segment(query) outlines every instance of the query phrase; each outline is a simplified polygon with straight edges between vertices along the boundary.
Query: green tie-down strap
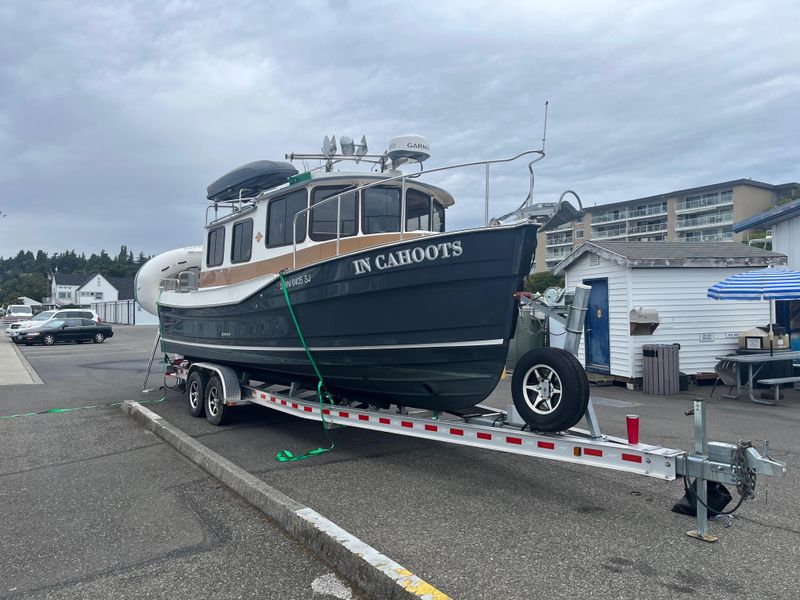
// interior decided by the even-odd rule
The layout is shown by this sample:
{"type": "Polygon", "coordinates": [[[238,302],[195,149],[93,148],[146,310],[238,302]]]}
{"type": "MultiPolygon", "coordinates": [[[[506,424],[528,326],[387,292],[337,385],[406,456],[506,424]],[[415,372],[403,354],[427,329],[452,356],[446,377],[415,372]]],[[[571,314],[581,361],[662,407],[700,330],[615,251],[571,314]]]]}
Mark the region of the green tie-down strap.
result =
{"type": "Polygon", "coordinates": [[[276,458],[279,462],[288,462],[306,459],[333,450],[335,446],[329,435],[323,409],[324,400],[327,400],[332,406],[333,402],[331,395],[325,388],[322,376],[310,352],[303,335],[289,298],[288,291],[284,278],[283,272],[279,272],[281,285],[287,306],[306,354],[318,378],[318,382],[317,391],[323,430],[330,445],[327,449],[321,447],[307,452],[299,456],[295,456],[290,450],[283,450],[277,453],[276,458]]]}

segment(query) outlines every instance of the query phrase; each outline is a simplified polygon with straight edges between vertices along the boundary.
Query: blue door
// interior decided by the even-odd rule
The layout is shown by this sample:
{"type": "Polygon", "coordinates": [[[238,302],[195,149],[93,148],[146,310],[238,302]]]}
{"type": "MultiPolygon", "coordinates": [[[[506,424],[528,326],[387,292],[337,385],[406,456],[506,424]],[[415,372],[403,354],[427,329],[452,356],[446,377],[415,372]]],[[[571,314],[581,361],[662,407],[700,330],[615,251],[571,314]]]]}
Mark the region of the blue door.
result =
{"type": "Polygon", "coordinates": [[[602,373],[610,373],[610,350],[608,304],[608,279],[583,280],[583,283],[591,286],[588,309],[585,324],[585,362],[587,370],[602,373]]]}

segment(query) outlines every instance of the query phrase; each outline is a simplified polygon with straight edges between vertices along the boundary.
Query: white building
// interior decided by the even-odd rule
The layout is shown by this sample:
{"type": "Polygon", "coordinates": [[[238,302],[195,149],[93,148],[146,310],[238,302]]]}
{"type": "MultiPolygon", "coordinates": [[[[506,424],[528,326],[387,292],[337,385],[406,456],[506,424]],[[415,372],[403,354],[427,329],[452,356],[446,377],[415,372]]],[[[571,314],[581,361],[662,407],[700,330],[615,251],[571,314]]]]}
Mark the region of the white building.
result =
{"type": "Polygon", "coordinates": [[[733,353],[738,347],[738,333],[769,322],[768,302],[718,301],[707,299],[707,288],[733,274],[768,266],[787,264],[784,255],[737,243],[586,241],[555,267],[555,273],[565,275],[565,288],[572,291],[577,283],[592,285],[584,337],[580,345],[579,357],[588,370],[628,380],[642,378],[642,345],[680,343],[680,370],[687,374],[713,373],[717,356],[733,353]],[[631,310],[652,309],[657,313],[659,324],[651,334],[646,326],[633,329],[631,310]]]}
{"type": "Polygon", "coordinates": [[[133,278],[106,277],[98,273],[89,275],[85,274],[64,274],[56,272],[51,277],[51,294],[52,303],[59,306],[68,305],[88,306],[95,302],[100,302],[133,299],[133,278]]]}

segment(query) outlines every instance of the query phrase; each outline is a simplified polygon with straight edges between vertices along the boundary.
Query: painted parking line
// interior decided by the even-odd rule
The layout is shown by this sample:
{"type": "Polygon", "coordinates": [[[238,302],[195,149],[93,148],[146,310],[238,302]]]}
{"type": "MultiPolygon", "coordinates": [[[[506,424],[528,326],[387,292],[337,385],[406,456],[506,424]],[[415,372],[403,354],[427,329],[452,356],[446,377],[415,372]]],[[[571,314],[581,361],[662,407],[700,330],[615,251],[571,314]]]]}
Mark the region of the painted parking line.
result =
{"type": "Polygon", "coordinates": [[[79,355],[72,353],[49,354],[35,353],[31,353],[25,352],[26,358],[68,358],[73,359],[80,356],[106,356],[112,354],[140,354],[146,358],[147,358],[151,355],[140,350],[117,350],[119,351],[97,352],[83,352],[79,355]]]}

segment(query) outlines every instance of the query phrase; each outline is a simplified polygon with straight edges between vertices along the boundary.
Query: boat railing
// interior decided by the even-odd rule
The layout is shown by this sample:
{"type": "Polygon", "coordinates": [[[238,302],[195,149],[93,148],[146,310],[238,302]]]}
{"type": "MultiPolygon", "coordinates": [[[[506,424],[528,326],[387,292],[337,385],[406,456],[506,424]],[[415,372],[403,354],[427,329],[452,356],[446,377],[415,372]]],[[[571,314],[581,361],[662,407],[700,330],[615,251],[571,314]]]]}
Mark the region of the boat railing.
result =
{"type": "Polygon", "coordinates": [[[336,256],[340,255],[341,229],[341,198],[364,190],[400,180],[401,189],[400,239],[403,240],[406,220],[406,181],[418,179],[421,175],[477,166],[485,166],[485,227],[489,227],[490,165],[513,162],[524,156],[539,155],[528,164],[529,170],[532,165],[545,157],[544,150],[527,150],[512,157],[462,163],[431,169],[420,173],[408,174],[403,173],[368,183],[355,188],[348,189],[340,193],[326,198],[297,212],[294,216],[292,226],[293,250],[292,267],[297,268],[297,242],[298,236],[297,225],[299,218],[314,209],[331,202],[336,201],[337,207],[336,256]]]}

